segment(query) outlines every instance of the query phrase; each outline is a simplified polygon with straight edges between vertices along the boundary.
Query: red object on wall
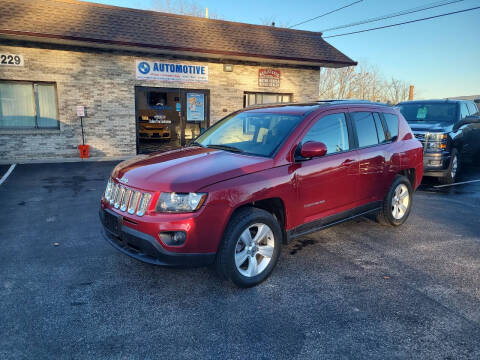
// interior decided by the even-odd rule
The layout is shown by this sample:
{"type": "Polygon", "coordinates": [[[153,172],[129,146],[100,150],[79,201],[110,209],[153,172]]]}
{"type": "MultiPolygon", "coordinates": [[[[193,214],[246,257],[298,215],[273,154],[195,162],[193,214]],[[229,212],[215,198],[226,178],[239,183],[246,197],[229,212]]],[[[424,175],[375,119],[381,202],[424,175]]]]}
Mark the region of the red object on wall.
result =
{"type": "Polygon", "coordinates": [[[280,87],[280,80],[281,74],[280,70],[270,69],[259,69],[258,78],[258,86],[261,87],[280,87]]]}
{"type": "Polygon", "coordinates": [[[78,149],[80,153],[80,158],[88,158],[89,156],[89,145],[78,145],[78,149]]]}

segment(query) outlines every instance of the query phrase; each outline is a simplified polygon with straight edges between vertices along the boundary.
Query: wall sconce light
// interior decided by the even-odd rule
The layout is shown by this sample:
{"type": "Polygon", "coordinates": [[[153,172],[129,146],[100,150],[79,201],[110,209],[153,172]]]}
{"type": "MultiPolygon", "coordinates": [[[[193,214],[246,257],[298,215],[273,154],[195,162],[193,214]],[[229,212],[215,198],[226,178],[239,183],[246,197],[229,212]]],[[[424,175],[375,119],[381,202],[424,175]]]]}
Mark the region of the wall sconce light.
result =
{"type": "Polygon", "coordinates": [[[233,65],[231,64],[223,64],[223,68],[224,72],[233,72],[233,65]]]}

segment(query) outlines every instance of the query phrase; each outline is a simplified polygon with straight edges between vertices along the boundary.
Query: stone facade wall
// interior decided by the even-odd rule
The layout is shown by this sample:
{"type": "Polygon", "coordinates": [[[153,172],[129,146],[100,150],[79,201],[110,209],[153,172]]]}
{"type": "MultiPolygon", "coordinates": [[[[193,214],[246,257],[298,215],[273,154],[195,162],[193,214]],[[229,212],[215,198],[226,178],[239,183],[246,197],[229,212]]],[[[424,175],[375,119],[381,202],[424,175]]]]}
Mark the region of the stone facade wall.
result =
{"type": "Polygon", "coordinates": [[[276,66],[268,66],[281,70],[281,84],[279,89],[258,88],[258,69],[267,65],[256,65],[234,64],[234,72],[223,72],[223,64],[201,60],[194,61],[170,58],[163,56],[67,47],[26,45],[18,43],[4,43],[0,42],[0,52],[23,54],[25,67],[0,67],[0,80],[20,80],[56,83],[60,126],[60,130],[12,130],[0,129],[0,161],[5,162],[67,158],[78,158],[77,145],[81,143],[81,130],[79,120],[76,114],[76,105],[83,105],[87,107],[87,117],[84,121],[86,134],[86,142],[90,145],[91,157],[120,157],[136,154],[135,86],[201,89],[210,89],[210,120],[211,124],[233,111],[243,107],[243,96],[245,91],[291,93],[295,102],[311,101],[318,98],[319,70],[314,68],[300,68],[276,66]],[[184,83],[141,80],[135,80],[135,61],[138,59],[194,64],[207,64],[209,69],[209,83],[184,83]]]}

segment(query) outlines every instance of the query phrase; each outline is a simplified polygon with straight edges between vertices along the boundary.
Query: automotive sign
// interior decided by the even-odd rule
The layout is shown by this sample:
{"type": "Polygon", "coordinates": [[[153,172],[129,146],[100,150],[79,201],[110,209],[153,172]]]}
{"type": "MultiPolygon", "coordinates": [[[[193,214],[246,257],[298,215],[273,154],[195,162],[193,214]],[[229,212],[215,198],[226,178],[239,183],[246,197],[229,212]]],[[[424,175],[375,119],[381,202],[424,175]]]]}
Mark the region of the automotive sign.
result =
{"type": "Polygon", "coordinates": [[[178,82],[208,82],[208,66],[204,65],[198,65],[163,62],[156,62],[141,60],[136,60],[136,79],[143,80],[152,80],[178,82]]]}

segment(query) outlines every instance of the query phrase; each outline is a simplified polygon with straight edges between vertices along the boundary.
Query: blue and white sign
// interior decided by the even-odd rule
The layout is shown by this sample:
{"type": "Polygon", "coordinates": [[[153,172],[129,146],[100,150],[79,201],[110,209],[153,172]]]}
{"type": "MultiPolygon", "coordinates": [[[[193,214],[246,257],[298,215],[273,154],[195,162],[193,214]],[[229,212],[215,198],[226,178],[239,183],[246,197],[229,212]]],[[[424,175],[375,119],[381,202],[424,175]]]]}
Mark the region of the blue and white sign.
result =
{"type": "Polygon", "coordinates": [[[191,122],[204,121],[205,117],[205,101],[204,94],[200,93],[187,93],[187,122],[191,122]]]}
{"type": "Polygon", "coordinates": [[[141,60],[136,60],[136,79],[143,80],[152,80],[178,82],[208,82],[208,66],[204,65],[198,65],[163,62],[156,62],[141,60]]]}

